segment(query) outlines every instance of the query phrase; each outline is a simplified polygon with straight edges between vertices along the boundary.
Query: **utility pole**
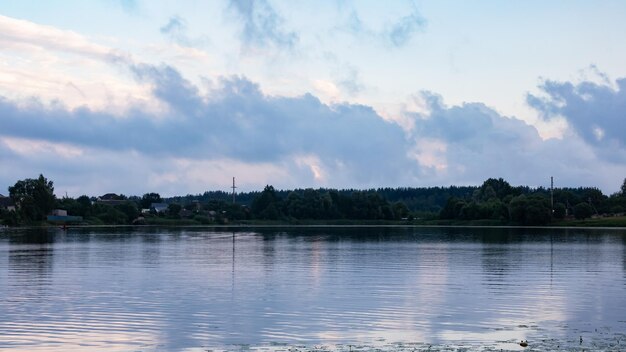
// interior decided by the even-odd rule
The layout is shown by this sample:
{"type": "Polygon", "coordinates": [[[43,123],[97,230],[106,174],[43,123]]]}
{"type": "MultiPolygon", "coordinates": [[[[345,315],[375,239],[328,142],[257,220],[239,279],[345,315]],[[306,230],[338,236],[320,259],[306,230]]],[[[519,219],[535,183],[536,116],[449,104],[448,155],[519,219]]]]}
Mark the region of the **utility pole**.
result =
{"type": "Polygon", "coordinates": [[[551,184],[550,188],[551,200],[551,210],[553,216],[554,211],[554,207],[553,190],[553,178],[551,175],[551,184]]]}
{"type": "Polygon", "coordinates": [[[235,177],[233,177],[232,190],[232,201],[234,205],[235,203],[235,191],[237,187],[236,188],[235,181],[235,177]]]}

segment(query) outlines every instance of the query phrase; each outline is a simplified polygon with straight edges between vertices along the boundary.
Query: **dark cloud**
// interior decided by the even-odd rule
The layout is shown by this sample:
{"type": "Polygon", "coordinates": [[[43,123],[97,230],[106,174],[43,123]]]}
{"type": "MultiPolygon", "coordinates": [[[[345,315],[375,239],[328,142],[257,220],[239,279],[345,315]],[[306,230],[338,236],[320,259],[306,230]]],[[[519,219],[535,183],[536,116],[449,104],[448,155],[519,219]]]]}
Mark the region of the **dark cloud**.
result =
{"type": "Polygon", "coordinates": [[[447,173],[436,173],[430,168],[421,168],[422,177],[427,178],[439,177],[441,184],[475,184],[489,177],[503,177],[514,184],[545,185],[551,176],[555,176],[562,185],[607,185],[617,181],[610,178],[599,177],[592,166],[600,164],[589,151],[589,147],[579,139],[553,139],[544,141],[534,127],[519,119],[503,116],[481,103],[467,103],[457,106],[446,107],[440,97],[431,93],[423,93],[429,112],[425,114],[413,113],[414,130],[413,137],[418,145],[421,140],[429,139],[438,141],[445,146],[445,152],[435,153],[441,163],[446,163],[447,173]]]}
{"type": "MultiPolygon", "coordinates": [[[[267,96],[254,81],[238,76],[216,78],[209,93],[204,93],[170,66],[135,65],[131,68],[137,79],[152,86],[152,94],[167,107],[167,112],[155,115],[138,108],[129,110],[124,118],[84,108],[71,110],[59,105],[44,105],[35,101],[19,104],[0,97],[0,162],[13,166],[0,174],[0,181],[27,177],[19,170],[52,170],[55,177],[71,172],[67,179],[80,183],[81,177],[97,184],[99,175],[134,173],[138,167],[143,171],[130,181],[134,187],[156,174],[175,172],[180,166],[176,160],[183,159],[209,167],[212,162],[233,162],[239,165],[259,165],[256,171],[275,166],[290,177],[290,181],[278,180],[271,182],[280,187],[287,181],[291,187],[320,185],[317,173],[323,174],[323,185],[337,187],[414,186],[458,184],[478,184],[490,177],[503,177],[514,184],[545,185],[553,175],[561,186],[593,185],[612,190],[620,185],[626,170],[624,164],[597,159],[589,142],[573,134],[561,139],[543,140],[535,128],[519,119],[503,116],[480,102],[447,107],[440,96],[430,93],[422,93],[429,113],[407,113],[414,127],[405,131],[397,124],[385,121],[371,107],[351,104],[328,105],[309,94],[297,97],[267,96]],[[55,157],[54,149],[47,154],[31,153],[27,158],[2,142],[3,138],[59,143],[82,150],[80,157],[55,157]]],[[[558,92],[591,92],[595,98],[603,97],[604,104],[594,105],[598,110],[612,112],[623,103],[623,81],[619,81],[619,90],[591,88],[567,89],[567,85],[558,92]]],[[[573,97],[563,93],[560,101],[542,100],[546,111],[559,112],[573,97]]],[[[605,122],[606,135],[614,139],[622,137],[605,122]]],[[[175,194],[180,187],[173,180],[168,191],[175,194]]],[[[613,117],[619,122],[619,113],[613,117]]]]}
{"type": "Polygon", "coordinates": [[[403,162],[407,143],[401,128],[380,118],[370,107],[345,104],[328,106],[310,94],[293,98],[265,96],[257,85],[242,77],[223,77],[209,96],[201,96],[197,88],[170,67],[156,67],[144,65],[132,68],[138,78],[153,85],[153,95],[170,106],[168,116],[152,116],[138,110],[129,112],[128,117],[121,118],[85,109],[68,111],[61,107],[45,107],[40,104],[31,104],[24,109],[5,99],[0,100],[0,124],[4,127],[0,135],[67,143],[94,148],[119,151],[135,151],[152,156],[171,156],[200,159],[208,159],[224,157],[247,162],[278,162],[302,155],[313,155],[330,168],[343,166],[345,173],[361,179],[377,179],[382,182],[387,171],[371,169],[372,164],[396,166],[403,162]]]}
{"type": "Polygon", "coordinates": [[[521,145],[528,143],[540,143],[540,138],[535,128],[518,119],[501,116],[494,110],[481,103],[465,103],[459,106],[446,107],[440,98],[433,98],[432,93],[426,93],[432,98],[429,98],[429,106],[430,112],[428,116],[417,114],[416,131],[417,135],[426,135],[443,140],[449,143],[466,145],[470,143],[491,143],[521,145]]]}
{"type": "Polygon", "coordinates": [[[268,2],[267,0],[230,0],[230,8],[234,10],[240,19],[242,24],[241,37],[242,43],[245,48],[263,48],[271,46],[279,48],[291,49],[295,46],[299,39],[298,34],[294,32],[283,29],[284,20],[268,2]]]}
{"type": "Polygon", "coordinates": [[[550,119],[557,117],[564,117],[571,128],[589,144],[597,148],[603,156],[613,159],[624,159],[626,152],[626,79],[617,79],[615,88],[611,87],[608,83],[602,84],[586,81],[576,84],[569,82],[559,82],[547,80],[540,87],[545,97],[528,94],[527,99],[528,104],[540,113],[543,118],[550,119]]]}
{"type": "MultiPolygon", "coordinates": [[[[165,183],[156,188],[152,179],[166,168],[171,172],[180,170],[180,166],[158,157],[151,157],[134,153],[124,153],[122,158],[119,152],[112,150],[86,149],[84,153],[66,156],[60,155],[52,148],[40,147],[25,153],[19,153],[12,150],[0,142],[0,163],[11,166],[0,168],[0,193],[7,194],[6,189],[20,179],[36,177],[41,173],[54,182],[56,194],[60,196],[67,192],[72,196],[78,196],[83,194],[94,195],[100,195],[111,192],[128,194],[140,194],[153,191],[167,192],[172,195],[190,191],[203,189],[195,187],[180,188],[176,191],[165,183]]],[[[21,141],[25,143],[38,143],[30,141],[21,141]]]]}

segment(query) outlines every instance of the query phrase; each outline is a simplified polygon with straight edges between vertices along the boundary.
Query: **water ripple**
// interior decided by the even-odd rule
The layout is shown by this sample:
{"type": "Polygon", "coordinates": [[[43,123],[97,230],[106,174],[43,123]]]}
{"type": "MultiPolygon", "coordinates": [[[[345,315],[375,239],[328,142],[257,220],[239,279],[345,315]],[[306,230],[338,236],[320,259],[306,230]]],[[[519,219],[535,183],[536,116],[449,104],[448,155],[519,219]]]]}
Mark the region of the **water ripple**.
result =
{"type": "Polygon", "coordinates": [[[48,236],[49,242],[4,230],[0,238],[0,350],[204,350],[208,348],[276,350],[286,351],[295,346],[314,351],[318,345],[339,351],[357,350],[472,349],[515,350],[520,339],[535,340],[534,348],[545,349],[609,346],[626,333],[626,240],[623,232],[540,230],[490,230],[488,237],[478,230],[447,229],[343,229],[338,232],[328,229],[244,232],[230,233],[195,230],[169,230],[161,232],[71,232],[48,236]],[[575,337],[586,336],[583,344],[576,345],[575,337]]]}

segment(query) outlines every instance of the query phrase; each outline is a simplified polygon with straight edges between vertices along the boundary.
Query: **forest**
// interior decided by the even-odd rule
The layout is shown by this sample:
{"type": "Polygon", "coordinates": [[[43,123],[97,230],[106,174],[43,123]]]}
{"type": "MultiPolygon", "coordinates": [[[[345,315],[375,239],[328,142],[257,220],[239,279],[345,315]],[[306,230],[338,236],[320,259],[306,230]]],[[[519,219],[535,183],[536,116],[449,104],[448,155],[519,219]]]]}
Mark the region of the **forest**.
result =
{"type": "Polygon", "coordinates": [[[4,226],[43,225],[55,209],[62,209],[65,213],[81,219],[73,223],[80,225],[199,225],[243,223],[296,223],[300,222],[335,223],[342,221],[357,223],[428,223],[439,224],[484,221],[490,224],[533,226],[550,224],[568,219],[585,219],[593,217],[623,217],[626,210],[626,178],[619,191],[607,196],[595,187],[563,188],[533,188],[526,186],[513,186],[503,179],[489,178],[480,186],[382,188],[365,190],[349,189],[313,189],[277,190],[269,184],[261,191],[239,193],[235,195],[221,191],[207,191],[201,194],[164,198],[154,191],[140,196],[128,196],[112,193],[100,196],[55,197],[53,182],[41,175],[37,178],[20,180],[8,188],[9,196],[0,198],[0,220],[4,226]]]}

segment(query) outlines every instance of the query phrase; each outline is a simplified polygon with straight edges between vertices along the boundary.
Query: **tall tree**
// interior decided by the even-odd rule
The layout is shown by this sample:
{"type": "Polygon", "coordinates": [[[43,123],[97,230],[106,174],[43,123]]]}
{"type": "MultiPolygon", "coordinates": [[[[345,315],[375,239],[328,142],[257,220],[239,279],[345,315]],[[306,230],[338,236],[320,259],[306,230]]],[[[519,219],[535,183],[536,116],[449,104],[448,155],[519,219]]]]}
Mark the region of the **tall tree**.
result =
{"type": "Polygon", "coordinates": [[[251,209],[253,214],[258,218],[264,219],[275,220],[279,218],[281,214],[280,208],[282,204],[280,199],[277,195],[275,190],[273,186],[267,185],[262,192],[252,203],[251,209]]]}
{"type": "Polygon", "coordinates": [[[488,178],[482,185],[479,190],[481,196],[479,200],[486,201],[494,197],[502,200],[506,196],[513,193],[513,189],[508,182],[501,178],[496,179],[494,178],[488,178]]]}
{"type": "Polygon", "coordinates": [[[152,203],[161,203],[162,199],[159,193],[155,193],[154,192],[150,193],[147,193],[142,196],[141,203],[142,208],[147,209],[149,209],[152,203]]]}
{"type": "Polygon", "coordinates": [[[54,208],[55,200],[53,182],[47,180],[41,173],[37,179],[27,179],[17,181],[14,186],[8,188],[9,194],[11,198],[17,206],[22,220],[29,221],[38,221],[43,220],[48,213],[54,208]]]}
{"type": "Polygon", "coordinates": [[[576,219],[584,219],[588,218],[592,216],[594,212],[592,206],[587,203],[583,202],[581,202],[574,207],[574,215],[576,219]]]}

